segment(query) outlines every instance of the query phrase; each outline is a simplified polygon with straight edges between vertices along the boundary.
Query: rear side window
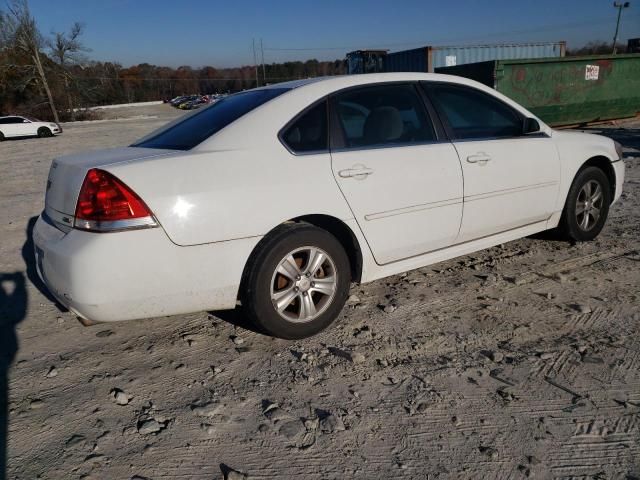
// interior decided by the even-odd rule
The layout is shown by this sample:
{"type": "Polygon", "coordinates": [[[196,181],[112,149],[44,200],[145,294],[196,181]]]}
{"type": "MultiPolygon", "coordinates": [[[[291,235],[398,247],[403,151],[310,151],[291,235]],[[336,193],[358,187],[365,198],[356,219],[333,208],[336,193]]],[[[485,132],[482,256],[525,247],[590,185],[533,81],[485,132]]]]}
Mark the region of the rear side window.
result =
{"type": "Polygon", "coordinates": [[[346,148],[358,148],[378,146],[389,146],[428,142],[436,139],[432,124],[427,114],[423,103],[414,86],[407,84],[390,84],[353,89],[335,96],[335,106],[337,115],[343,130],[346,148]]]}
{"type": "Polygon", "coordinates": [[[328,150],[327,104],[326,100],[314,106],[298,117],[284,132],[281,137],[282,141],[287,145],[290,150],[296,153],[304,153],[328,150]]]}
{"type": "Polygon", "coordinates": [[[456,139],[468,139],[499,138],[521,136],[523,129],[522,119],[519,114],[510,107],[492,96],[472,88],[460,86],[435,84],[428,86],[432,100],[439,112],[446,117],[456,139]]]}
{"type": "Polygon", "coordinates": [[[220,130],[254,109],[289,90],[285,88],[269,88],[238,93],[227,97],[204,109],[165,129],[156,134],[133,145],[137,147],[165,149],[188,150],[196,146],[220,130]]]}
{"type": "Polygon", "coordinates": [[[24,119],[20,117],[7,117],[3,119],[0,119],[0,124],[17,124],[24,123],[24,119]]]}

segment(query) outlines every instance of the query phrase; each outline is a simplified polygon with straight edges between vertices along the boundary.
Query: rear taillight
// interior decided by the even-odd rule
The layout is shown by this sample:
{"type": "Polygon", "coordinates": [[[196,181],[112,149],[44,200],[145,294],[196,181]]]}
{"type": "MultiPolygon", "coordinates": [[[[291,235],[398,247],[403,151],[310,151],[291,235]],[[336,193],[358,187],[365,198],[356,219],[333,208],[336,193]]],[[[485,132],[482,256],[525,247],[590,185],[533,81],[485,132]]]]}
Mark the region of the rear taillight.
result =
{"type": "Polygon", "coordinates": [[[108,172],[97,169],[91,169],[87,173],[80,191],[76,207],[74,227],[79,229],[102,232],[138,228],[145,228],[158,226],[152,213],[145,203],[126,185],[108,172]]]}

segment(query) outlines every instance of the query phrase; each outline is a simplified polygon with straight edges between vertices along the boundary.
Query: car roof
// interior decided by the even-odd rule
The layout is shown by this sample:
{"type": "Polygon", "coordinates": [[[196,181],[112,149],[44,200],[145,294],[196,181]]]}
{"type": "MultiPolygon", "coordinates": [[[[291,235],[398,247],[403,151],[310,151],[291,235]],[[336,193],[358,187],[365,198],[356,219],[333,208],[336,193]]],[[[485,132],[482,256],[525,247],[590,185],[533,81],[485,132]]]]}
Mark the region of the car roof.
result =
{"type": "Polygon", "coordinates": [[[323,82],[331,84],[334,88],[339,89],[341,85],[348,86],[374,83],[400,81],[453,81],[459,83],[465,83],[463,78],[440,74],[431,73],[409,72],[390,72],[388,73],[379,73],[348,75],[326,76],[302,79],[271,84],[258,89],[271,89],[276,88],[295,89],[323,82]]]}
{"type": "MultiPolygon", "coordinates": [[[[428,81],[435,82],[444,82],[469,86],[487,93],[501,100],[525,115],[537,118],[517,103],[491,88],[473,80],[461,77],[443,74],[407,72],[394,72],[335,76],[304,79],[270,85],[257,89],[285,89],[286,91],[251,111],[197,146],[194,150],[225,149],[234,149],[241,145],[245,148],[251,145],[270,145],[277,136],[280,129],[284,127],[291,119],[317,101],[343,89],[383,83],[428,81]],[[251,132],[249,138],[245,132],[251,132]]],[[[545,123],[538,119],[541,125],[545,123]]]]}

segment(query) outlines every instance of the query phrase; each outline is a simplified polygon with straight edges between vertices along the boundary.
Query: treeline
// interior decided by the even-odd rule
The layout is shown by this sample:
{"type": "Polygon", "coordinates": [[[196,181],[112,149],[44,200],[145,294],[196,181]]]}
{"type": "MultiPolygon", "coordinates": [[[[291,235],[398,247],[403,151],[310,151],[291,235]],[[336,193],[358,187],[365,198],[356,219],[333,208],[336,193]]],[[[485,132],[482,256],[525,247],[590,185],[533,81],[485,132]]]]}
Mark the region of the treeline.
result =
{"type": "Polygon", "coordinates": [[[268,84],[311,77],[343,74],[347,72],[344,60],[329,61],[308,60],[258,66],[246,66],[235,68],[216,68],[209,66],[198,68],[187,66],[175,68],[152,65],[144,63],[126,68],[114,63],[92,62],[84,66],[74,66],[71,70],[78,91],[84,92],[84,102],[88,105],[96,105],[137,102],[171,98],[184,94],[196,94],[231,93],[268,84]]]}
{"type": "Polygon", "coordinates": [[[187,66],[176,68],[142,64],[125,68],[118,63],[90,61],[88,57],[89,50],[81,43],[84,26],[76,22],[68,31],[52,33],[49,37],[42,35],[29,9],[27,0],[12,0],[0,14],[0,115],[21,114],[54,121],[77,120],[88,114],[84,109],[94,106],[168,99],[183,94],[197,94],[230,93],[271,83],[318,76],[343,74],[347,71],[344,60],[292,62],[259,66],[245,66],[237,68],[216,68],[212,67],[194,68],[187,66]]]}
{"type": "MultiPolygon", "coordinates": [[[[566,55],[569,56],[592,55],[607,55],[612,54],[613,47],[611,42],[597,41],[592,41],[578,48],[567,49],[566,55]]],[[[616,47],[617,53],[627,53],[627,45],[622,43],[617,42],[616,47]]]]}

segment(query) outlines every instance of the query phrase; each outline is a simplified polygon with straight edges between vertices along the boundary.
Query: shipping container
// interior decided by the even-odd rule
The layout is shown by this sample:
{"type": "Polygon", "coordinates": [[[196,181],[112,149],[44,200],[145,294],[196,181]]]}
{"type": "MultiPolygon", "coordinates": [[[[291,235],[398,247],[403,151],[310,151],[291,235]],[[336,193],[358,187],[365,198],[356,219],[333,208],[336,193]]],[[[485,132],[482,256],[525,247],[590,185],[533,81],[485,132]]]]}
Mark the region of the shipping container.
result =
{"type": "Polygon", "coordinates": [[[348,74],[371,73],[376,73],[384,71],[384,58],[387,54],[389,50],[358,50],[347,53],[346,57],[347,61],[347,70],[348,74]]]}
{"type": "Polygon", "coordinates": [[[553,59],[500,60],[438,68],[435,72],[466,77],[492,87],[522,105],[547,123],[554,126],[586,123],[634,116],[640,112],[640,54],[620,54],[614,55],[582,56],[553,59]]]}
{"type": "Polygon", "coordinates": [[[517,44],[477,45],[467,46],[429,46],[387,54],[384,58],[385,71],[390,72],[408,71],[413,72],[434,72],[436,68],[474,63],[489,60],[564,57],[566,49],[566,41],[556,42],[517,44]]]}
{"type": "Polygon", "coordinates": [[[566,41],[555,42],[458,46],[430,46],[390,53],[386,50],[357,50],[346,54],[349,74],[388,72],[434,72],[435,68],[471,63],[489,60],[533,58],[564,57],[566,49],[566,41]]]}

